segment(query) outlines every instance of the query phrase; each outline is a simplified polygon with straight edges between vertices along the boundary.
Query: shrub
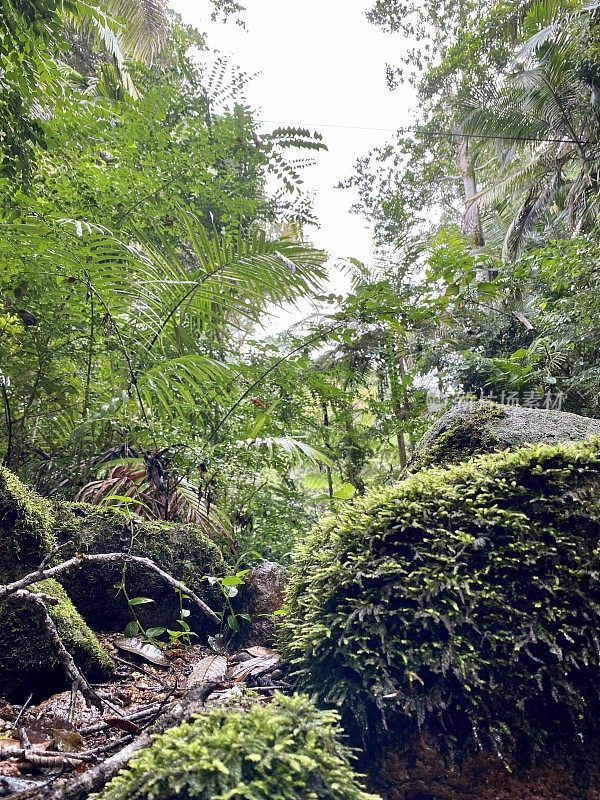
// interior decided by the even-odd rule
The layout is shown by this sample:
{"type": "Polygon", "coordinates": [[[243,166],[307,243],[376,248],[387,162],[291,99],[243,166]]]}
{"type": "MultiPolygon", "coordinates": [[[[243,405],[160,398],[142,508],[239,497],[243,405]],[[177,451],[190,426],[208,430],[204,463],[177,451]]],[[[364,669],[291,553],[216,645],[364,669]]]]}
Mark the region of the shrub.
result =
{"type": "Polygon", "coordinates": [[[393,489],[369,495],[317,527],[297,553],[281,635],[283,649],[295,667],[300,687],[315,693],[323,702],[340,705],[352,735],[382,735],[384,719],[392,732],[408,737],[420,730],[436,735],[446,748],[492,748],[495,752],[526,751],[532,754],[551,745],[553,733],[567,745],[598,727],[600,676],[599,624],[600,620],[600,439],[583,443],[553,446],[534,445],[512,452],[481,456],[445,470],[438,468],[421,471],[393,489]]]}
{"type": "Polygon", "coordinates": [[[235,798],[250,800],[378,800],[363,791],[350,765],[350,753],[340,742],[336,714],[329,711],[319,711],[308,698],[301,696],[289,698],[279,695],[266,707],[254,703],[248,711],[217,707],[157,737],[151,747],[141,752],[106,787],[98,800],[229,800],[235,798]]]}

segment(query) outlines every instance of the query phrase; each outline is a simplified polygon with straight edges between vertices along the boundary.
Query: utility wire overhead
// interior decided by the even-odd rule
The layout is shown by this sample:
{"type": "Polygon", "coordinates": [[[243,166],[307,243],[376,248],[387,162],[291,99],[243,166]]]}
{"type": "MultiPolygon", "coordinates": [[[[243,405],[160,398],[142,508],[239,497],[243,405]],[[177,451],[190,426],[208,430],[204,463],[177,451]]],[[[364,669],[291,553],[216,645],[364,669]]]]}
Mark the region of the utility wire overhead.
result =
{"type": "Polygon", "coordinates": [[[468,133],[445,131],[435,132],[429,131],[425,132],[421,129],[414,127],[410,128],[389,128],[369,127],[324,123],[309,123],[291,122],[279,120],[262,120],[262,124],[272,124],[290,127],[313,128],[332,128],[336,129],[394,133],[402,135],[414,133],[422,133],[425,137],[442,138],[481,139],[487,140],[516,141],[563,144],[565,143],[582,144],[581,140],[566,138],[544,138],[502,135],[472,134],[468,133]]]}

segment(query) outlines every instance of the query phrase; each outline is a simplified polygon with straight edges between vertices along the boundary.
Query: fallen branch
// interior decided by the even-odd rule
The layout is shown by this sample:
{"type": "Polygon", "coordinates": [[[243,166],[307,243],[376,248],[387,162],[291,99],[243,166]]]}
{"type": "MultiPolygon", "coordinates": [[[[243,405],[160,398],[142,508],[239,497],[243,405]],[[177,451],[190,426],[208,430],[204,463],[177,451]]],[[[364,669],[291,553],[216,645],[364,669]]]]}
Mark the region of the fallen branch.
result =
{"type": "Polygon", "coordinates": [[[9,584],[0,586],[0,600],[5,598],[25,589],[29,586],[47,578],[54,578],[68,572],[76,571],[88,563],[102,564],[106,563],[135,564],[157,574],[170,586],[188,596],[191,602],[195,605],[218,626],[221,622],[219,616],[192,590],[184,584],[174,578],[150,559],[125,553],[104,553],[102,554],[78,554],[72,558],[52,567],[41,568],[9,584]]]}
{"type": "Polygon", "coordinates": [[[203,711],[205,700],[218,684],[212,682],[193,687],[181,701],[173,704],[158,720],[115,754],[83,773],[66,780],[59,780],[52,786],[38,792],[35,800],[87,800],[89,795],[102,789],[129,761],[138,751],[150,745],[154,734],[162,732],[203,711]]]}
{"type": "Polygon", "coordinates": [[[91,753],[82,753],[54,751],[44,751],[11,746],[7,747],[0,747],[0,759],[18,758],[26,761],[34,765],[47,767],[52,766],[75,766],[79,763],[86,762],[93,762],[97,761],[97,757],[91,753]]]}
{"type": "Polygon", "coordinates": [[[88,703],[102,709],[103,703],[98,694],[94,691],[76,665],[73,658],[63,643],[55,624],[48,612],[45,604],[56,599],[22,589],[16,589],[10,593],[10,596],[18,598],[23,602],[37,608],[43,617],[44,625],[55,650],[56,656],[64,672],[71,684],[73,692],[80,691],[83,696],[88,703]]]}
{"type": "MultiPolygon", "coordinates": [[[[156,717],[156,711],[164,710],[163,701],[156,701],[144,708],[121,718],[123,723],[132,722],[130,723],[146,722],[149,718],[156,717]]],[[[111,727],[105,719],[80,730],[80,734],[84,737],[101,732],[111,727]]]]}

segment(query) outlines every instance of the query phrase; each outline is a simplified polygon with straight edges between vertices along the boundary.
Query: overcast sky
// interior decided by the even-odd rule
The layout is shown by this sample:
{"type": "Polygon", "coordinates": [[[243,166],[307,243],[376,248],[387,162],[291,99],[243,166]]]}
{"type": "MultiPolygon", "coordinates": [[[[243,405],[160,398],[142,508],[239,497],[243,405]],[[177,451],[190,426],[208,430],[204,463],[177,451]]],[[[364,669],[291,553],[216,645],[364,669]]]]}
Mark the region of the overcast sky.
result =
{"type": "MultiPolygon", "coordinates": [[[[371,246],[370,231],[360,217],[349,213],[354,193],[334,188],[338,181],[351,175],[356,158],[373,147],[384,143],[392,131],[409,123],[412,98],[405,89],[390,93],[385,82],[386,62],[398,62],[400,37],[387,35],[366,21],[365,12],[371,4],[366,0],[247,0],[245,31],[230,20],[226,24],[210,22],[211,3],[206,0],[171,0],[171,6],[189,23],[208,33],[208,45],[229,55],[244,71],[260,73],[247,88],[248,99],[268,128],[284,122],[304,126],[322,133],[330,151],[317,154],[317,165],[304,173],[306,187],[315,192],[315,209],[320,222],[320,230],[310,232],[310,239],[329,252],[333,260],[352,256],[368,262],[371,246]]],[[[343,279],[336,270],[332,270],[332,290],[345,288],[343,279]]]]}

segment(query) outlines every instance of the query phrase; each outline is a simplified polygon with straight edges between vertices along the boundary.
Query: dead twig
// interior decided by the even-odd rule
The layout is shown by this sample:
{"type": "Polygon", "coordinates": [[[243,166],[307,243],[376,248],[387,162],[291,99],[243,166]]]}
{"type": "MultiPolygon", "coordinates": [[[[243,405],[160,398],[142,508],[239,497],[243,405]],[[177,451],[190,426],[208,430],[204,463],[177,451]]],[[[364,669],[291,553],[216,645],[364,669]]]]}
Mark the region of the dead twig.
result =
{"type": "MultiPolygon", "coordinates": [[[[163,704],[163,701],[156,701],[146,707],[139,710],[127,716],[122,718],[123,722],[134,722],[144,721],[156,714],[163,704]]],[[[110,727],[109,723],[103,720],[80,730],[80,734],[84,737],[98,733],[110,727]]]]}
{"type": "Polygon", "coordinates": [[[103,704],[97,693],[94,691],[76,665],[73,658],[63,643],[55,624],[48,612],[46,606],[46,596],[37,594],[23,589],[15,589],[10,595],[19,599],[25,603],[34,606],[42,616],[44,625],[55,651],[58,660],[74,691],[80,691],[87,703],[102,710],[103,704]]]}
{"type": "Polygon", "coordinates": [[[97,757],[91,754],[70,752],[33,750],[14,746],[12,747],[0,747],[0,759],[19,758],[37,766],[75,766],[81,762],[93,762],[97,761],[97,757]]]}
{"type": "MultiPolygon", "coordinates": [[[[77,777],[60,785],[56,785],[38,793],[36,800],[87,800],[90,794],[98,791],[125,766],[136,752],[150,745],[153,735],[159,733],[190,718],[203,711],[206,699],[214,689],[217,684],[210,682],[195,687],[179,702],[172,703],[152,726],[141,733],[116,753],[77,777]]],[[[121,743],[128,737],[123,737],[121,743]]]]}

